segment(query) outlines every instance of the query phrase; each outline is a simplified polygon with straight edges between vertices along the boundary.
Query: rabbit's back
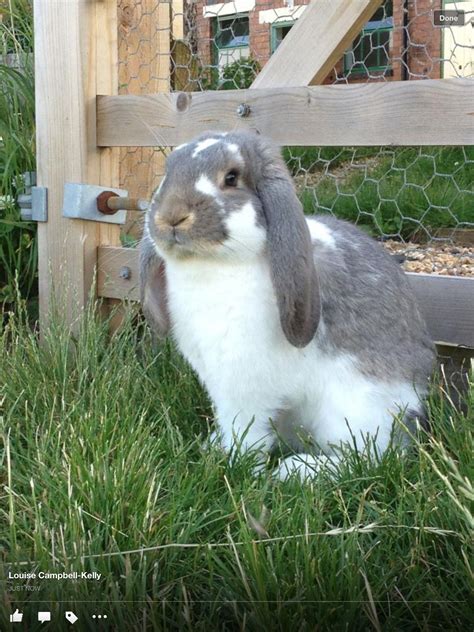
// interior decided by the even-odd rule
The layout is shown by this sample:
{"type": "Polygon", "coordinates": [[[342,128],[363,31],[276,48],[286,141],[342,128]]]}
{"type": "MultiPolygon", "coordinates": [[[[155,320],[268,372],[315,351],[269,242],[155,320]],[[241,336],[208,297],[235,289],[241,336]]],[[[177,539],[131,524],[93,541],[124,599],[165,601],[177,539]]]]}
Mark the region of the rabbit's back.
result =
{"type": "Polygon", "coordinates": [[[319,339],[323,348],[344,351],[357,357],[362,371],[379,379],[393,379],[398,377],[413,383],[425,383],[433,368],[434,356],[434,347],[405,274],[393,258],[375,240],[353,225],[330,216],[315,216],[307,218],[314,245],[314,257],[320,285],[322,320],[324,324],[324,335],[319,339]]]}

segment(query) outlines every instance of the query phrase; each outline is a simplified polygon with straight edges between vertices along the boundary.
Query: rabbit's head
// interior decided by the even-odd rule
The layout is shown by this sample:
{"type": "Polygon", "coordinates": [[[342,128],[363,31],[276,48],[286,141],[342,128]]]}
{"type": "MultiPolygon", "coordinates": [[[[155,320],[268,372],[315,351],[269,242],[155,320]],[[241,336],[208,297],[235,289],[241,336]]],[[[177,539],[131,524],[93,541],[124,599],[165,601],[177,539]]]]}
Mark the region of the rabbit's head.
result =
{"type": "Polygon", "coordinates": [[[301,347],[309,343],[317,329],[320,312],[318,281],[314,263],[310,233],[291,179],[278,150],[271,144],[257,135],[245,132],[207,133],[186,144],[176,148],[168,157],[165,178],[153,196],[147,219],[148,236],[165,262],[172,259],[187,259],[190,263],[193,258],[240,260],[268,256],[272,281],[276,294],[282,328],[287,338],[294,346],[301,347]]]}

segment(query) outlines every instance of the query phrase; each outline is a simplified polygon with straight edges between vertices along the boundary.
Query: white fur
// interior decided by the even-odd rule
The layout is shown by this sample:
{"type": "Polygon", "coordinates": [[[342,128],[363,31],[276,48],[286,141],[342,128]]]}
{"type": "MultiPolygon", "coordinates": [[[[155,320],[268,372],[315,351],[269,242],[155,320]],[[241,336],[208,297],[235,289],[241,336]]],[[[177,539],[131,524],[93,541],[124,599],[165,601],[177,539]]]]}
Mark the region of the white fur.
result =
{"type": "Polygon", "coordinates": [[[234,254],[238,254],[244,258],[251,257],[257,253],[262,251],[266,241],[266,233],[263,227],[258,226],[256,212],[254,207],[251,202],[246,202],[239,211],[234,211],[225,221],[229,236],[223,247],[229,250],[234,254]]]}
{"type": "Polygon", "coordinates": [[[243,162],[243,158],[239,148],[237,144],[233,143],[225,143],[226,147],[231,151],[240,162],[243,162]]]}
{"type": "MultiPolygon", "coordinates": [[[[150,219],[150,213],[146,211],[145,215],[144,226],[144,235],[150,238],[150,240],[154,242],[151,238],[149,223],[150,219]]],[[[155,191],[153,195],[152,200],[158,196],[163,186],[166,179],[166,176],[164,176],[161,181],[159,185],[155,191]]],[[[151,206],[151,202],[147,210],[149,211],[151,206]]]]}
{"type": "Polygon", "coordinates": [[[324,224],[317,220],[311,218],[307,218],[307,223],[309,228],[312,241],[318,241],[322,243],[330,248],[334,249],[336,246],[336,242],[333,234],[331,230],[324,224]]]}
{"type": "Polygon", "coordinates": [[[208,148],[221,141],[220,140],[220,139],[213,138],[209,138],[204,140],[197,143],[196,147],[193,152],[192,157],[195,158],[197,157],[199,153],[208,148]]]}
{"type": "Polygon", "coordinates": [[[149,221],[150,214],[147,212],[145,215],[144,223],[144,227],[143,232],[146,237],[150,238],[149,221]]]}
{"type": "Polygon", "coordinates": [[[197,181],[195,185],[196,190],[204,194],[215,198],[218,194],[217,188],[207,176],[201,175],[197,181]]]}
{"type": "Polygon", "coordinates": [[[188,146],[188,143],[184,143],[179,145],[174,148],[174,151],[178,151],[188,146]]]}
{"type": "MultiPolygon", "coordinates": [[[[267,452],[279,437],[297,450],[305,449],[305,439],[310,436],[324,452],[330,453],[342,443],[355,441],[361,449],[367,437],[376,437],[377,448],[384,451],[389,441],[394,415],[406,408],[418,409],[419,398],[410,384],[378,381],[363,374],[353,356],[339,352],[323,352],[316,337],[306,348],[294,348],[286,339],[282,331],[268,263],[263,252],[246,258],[205,260],[167,260],[169,303],[173,333],[181,351],[199,375],[215,405],[223,446],[229,450],[247,432],[242,444],[244,448],[255,447],[267,452]]],[[[303,477],[314,471],[315,456],[303,455],[311,462],[304,468],[299,458],[285,462],[277,473],[281,478],[293,472],[303,477]]],[[[231,230],[245,228],[251,212],[246,204],[231,230]]]]}

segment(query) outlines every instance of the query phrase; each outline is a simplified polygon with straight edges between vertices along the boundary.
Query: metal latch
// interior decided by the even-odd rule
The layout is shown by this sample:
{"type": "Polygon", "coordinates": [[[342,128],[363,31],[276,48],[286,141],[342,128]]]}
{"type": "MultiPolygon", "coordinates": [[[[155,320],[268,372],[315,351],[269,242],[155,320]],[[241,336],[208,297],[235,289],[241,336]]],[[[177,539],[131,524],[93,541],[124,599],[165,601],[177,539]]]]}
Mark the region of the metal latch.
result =
{"type": "Polygon", "coordinates": [[[25,221],[47,222],[47,188],[36,186],[36,172],[27,172],[22,174],[25,188],[25,193],[18,195],[17,200],[20,210],[21,219],[25,221]]]}
{"type": "Polygon", "coordinates": [[[121,189],[112,189],[98,186],[75,183],[65,183],[64,188],[63,216],[69,218],[96,221],[105,223],[124,224],[126,220],[126,210],[146,211],[148,207],[148,201],[141,199],[128,197],[128,191],[121,189]]]}

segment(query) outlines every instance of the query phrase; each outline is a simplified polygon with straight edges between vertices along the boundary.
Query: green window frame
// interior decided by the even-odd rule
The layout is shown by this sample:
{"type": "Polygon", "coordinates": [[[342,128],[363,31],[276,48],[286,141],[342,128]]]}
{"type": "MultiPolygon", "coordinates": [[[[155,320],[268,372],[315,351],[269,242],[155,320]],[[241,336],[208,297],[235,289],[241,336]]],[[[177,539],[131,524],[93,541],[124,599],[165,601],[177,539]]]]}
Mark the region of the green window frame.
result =
{"type": "Polygon", "coordinates": [[[295,19],[290,21],[278,21],[271,24],[270,38],[270,46],[271,54],[273,54],[283,39],[278,40],[277,35],[277,31],[282,28],[292,27],[295,23],[295,19]]]}
{"type": "Polygon", "coordinates": [[[385,72],[391,70],[391,63],[390,52],[392,44],[391,37],[394,28],[393,15],[393,0],[386,0],[382,6],[377,10],[366,24],[364,28],[351,47],[344,55],[344,72],[345,76],[359,75],[364,75],[371,72],[385,72]],[[372,58],[375,53],[375,58],[369,66],[364,62],[369,54],[372,58]]]}
{"type": "Polygon", "coordinates": [[[392,26],[380,27],[376,26],[372,28],[364,28],[362,32],[355,42],[351,49],[344,54],[344,71],[346,75],[356,75],[365,74],[369,71],[378,72],[386,71],[391,69],[390,56],[392,26]],[[364,62],[368,54],[375,54],[375,62],[368,65],[364,62]]]}

